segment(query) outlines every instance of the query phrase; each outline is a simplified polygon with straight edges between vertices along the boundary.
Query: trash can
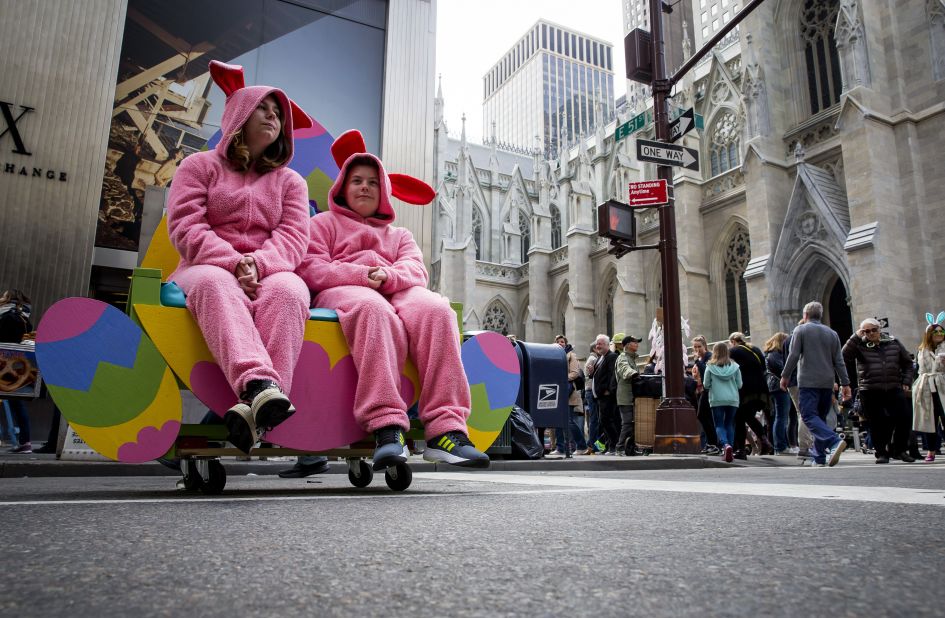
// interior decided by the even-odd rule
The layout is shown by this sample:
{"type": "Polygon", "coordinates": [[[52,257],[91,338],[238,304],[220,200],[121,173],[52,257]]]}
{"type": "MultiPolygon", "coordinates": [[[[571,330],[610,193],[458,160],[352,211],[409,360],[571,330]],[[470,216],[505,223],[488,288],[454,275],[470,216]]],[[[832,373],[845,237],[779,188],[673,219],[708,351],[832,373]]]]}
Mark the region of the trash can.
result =
{"type": "Polygon", "coordinates": [[[567,359],[565,350],[556,344],[539,344],[519,341],[515,342],[523,376],[516,404],[529,413],[537,427],[554,428],[567,428],[569,419],[569,385],[567,377],[567,359]]]}

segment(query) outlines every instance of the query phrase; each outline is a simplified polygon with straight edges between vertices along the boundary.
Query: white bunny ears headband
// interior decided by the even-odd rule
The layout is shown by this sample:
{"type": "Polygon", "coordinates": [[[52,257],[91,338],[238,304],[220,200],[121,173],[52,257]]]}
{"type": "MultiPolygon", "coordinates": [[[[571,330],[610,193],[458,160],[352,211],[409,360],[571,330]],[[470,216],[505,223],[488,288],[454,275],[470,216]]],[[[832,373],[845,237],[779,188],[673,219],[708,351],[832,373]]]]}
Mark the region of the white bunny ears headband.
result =
{"type": "Polygon", "coordinates": [[[930,313],[926,313],[926,319],[929,325],[945,325],[945,310],[938,313],[937,317],[930,313]]]}

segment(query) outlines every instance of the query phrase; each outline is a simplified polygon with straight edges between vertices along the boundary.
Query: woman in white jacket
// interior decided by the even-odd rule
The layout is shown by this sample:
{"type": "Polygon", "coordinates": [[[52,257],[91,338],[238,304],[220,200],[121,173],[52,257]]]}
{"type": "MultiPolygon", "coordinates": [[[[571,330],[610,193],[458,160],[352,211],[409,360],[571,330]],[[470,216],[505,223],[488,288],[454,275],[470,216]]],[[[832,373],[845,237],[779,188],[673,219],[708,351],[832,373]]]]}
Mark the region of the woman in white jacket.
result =
{"type": "Polygon", "coordinates": [[[935,320],[930,313],[926,316],[929,323],[919,347],[916,357],[918,365],[918,376],[913,385],[912,392],[914,414],[913,419],[913,430],[926,433],[925,443],[928,453],[925,462],[933,462],[936,454],[942,443],[938,434],[939,423],[945,424],[945,377],[945,312],[940,312],[935,320]]]}

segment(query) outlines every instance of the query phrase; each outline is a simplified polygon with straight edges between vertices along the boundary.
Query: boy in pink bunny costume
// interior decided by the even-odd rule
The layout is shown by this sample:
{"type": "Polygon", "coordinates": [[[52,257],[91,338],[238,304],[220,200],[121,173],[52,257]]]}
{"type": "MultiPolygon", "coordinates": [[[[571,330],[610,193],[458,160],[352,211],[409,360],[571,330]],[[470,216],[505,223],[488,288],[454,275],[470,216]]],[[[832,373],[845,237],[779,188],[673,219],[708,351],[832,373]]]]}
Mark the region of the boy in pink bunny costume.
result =
{"type": "Polygon", "coordinates": [[[375,433],[377,444],[373,459],[375,471],[406,461],[409,454],[402,432],[409,428],[406,405],[399,392],[400,378],[408,353],[418,368],[421,390],[418,412],[428,440],[423,459],[470,467],[489,467],[489,458],[470,443],[465,422],[470,412],[470,393],[462,365],[456,315],[445,298],[426,289],[428,278],[421,251],[408,230],[392,226],[395,219],[391,195],[415,204],[427,204],[434,198],[433,190],[422,181],[400,174],[387,174],[380,159],[366,152],[359,132],[351,130],[336,139],[331,151],[341,170],[329,193],[329,211],[312,217],[308,254],[298,272],[315,295],[316,306],[335,309],[359,376],[354,405],[354,417],[366,431],[375,433]]]}
{"type": "Polygon", "coordinates": [[[292,130],[312,126],[312,120],[279,89],[266,86],[244,86],[242,68],[211,61],[210,74],[227,95],[222,122],[222,137],[214,150],[192,154],[182,161],[170,189],[167,216],[170,239],[182,257],[170,280],[179,285],[213,355],[240,401],[224,415],[230,442],[247,454],[258,439],[258,432],[279,425],[296,411],[285,394],[291,387],[294,368],[299,356],[311,296],[304,282],[294,273],[305,253],[309,237],[308,187],[300,175],[287,167],[293,152],[292,130]]]}

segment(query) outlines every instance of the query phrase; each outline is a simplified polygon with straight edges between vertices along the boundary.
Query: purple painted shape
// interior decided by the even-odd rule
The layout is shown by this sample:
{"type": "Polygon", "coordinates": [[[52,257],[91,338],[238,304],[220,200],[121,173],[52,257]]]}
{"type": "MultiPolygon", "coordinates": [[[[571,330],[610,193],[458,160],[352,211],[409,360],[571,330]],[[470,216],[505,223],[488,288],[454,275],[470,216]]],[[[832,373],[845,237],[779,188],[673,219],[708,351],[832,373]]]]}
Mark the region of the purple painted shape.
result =
{"type": "Polygon", "coordinates": [[[164,455],[174,443],[181,427],[181,422],[174,420],[168,420],[160,429],[150,426],[145,427],[138,431],[136,442],[128,442],[121,445],[118,450],[118,461],[128,463],[142,463],[154,460],[164,455]]]}
{"type": "Polygon", "coordinates": [[[229,385],[221,369],[215,362],[198,361],[192,369],[190,375],[191,390],[198,399],[219,416],[223,417],[226,411],[238,401],[237,396],[229,385]]]}
{"type": "Polygon", "coordinates": [[[320,136],[326,132],[326,129],[317,121],[313,119],[313,127],[302,129],[295,129],[293,132],[293,139],[303,139],[320,136]]]}
{"type": "Polygon", "coordinates": [[[103,314],[108,305],[94,299],[74,297],[58,301],[46,311],[37,330],[36,343],[47,343],[69,339],[89,330],[103,314]]]}
{"type": "Polygon", "coordinates": [[[328,354],[319,344],[304,340],[299,360],[296,366],[290,397],[297,411],[293,416],[265,435],[265,440],[288,448],[317,451],[341,447],[363,439],[368,435],[354,419],[353,408],[357,377],[352,357],[347,355],[331,367],[328,354]]]}
{"type": "Polygon", "coordinates": [[[498,368],[509,373],[517,375],[520,373],[519,363],[517,354],[513,346],[506,337],[498,333],[492,332],[479,333],[475,338],[487,358],[498,368]]]}

